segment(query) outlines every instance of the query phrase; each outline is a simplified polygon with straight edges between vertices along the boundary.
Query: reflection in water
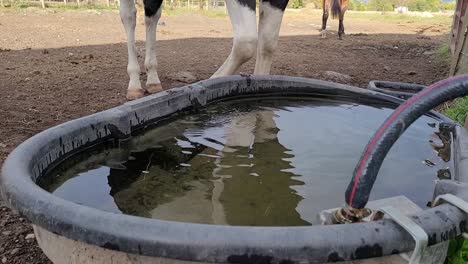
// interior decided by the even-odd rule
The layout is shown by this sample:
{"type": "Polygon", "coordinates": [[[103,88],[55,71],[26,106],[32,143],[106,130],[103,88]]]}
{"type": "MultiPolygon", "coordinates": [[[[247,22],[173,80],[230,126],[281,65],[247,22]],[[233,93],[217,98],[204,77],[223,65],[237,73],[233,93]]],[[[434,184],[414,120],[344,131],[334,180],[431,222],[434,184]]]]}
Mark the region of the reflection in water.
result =
{"type": "MultiPolygon", "coordinates": [[[[449,124],[442,123],[440,126],[439,131],[435,132],[430,140],[431,145],[440,158],[445,162],[450,162],[452,153],[452,137],[454,130],[453,125],[449,124]]],[[[437,175],[438,179],[443,180],[448,180],[452,178],[450,168],[444,168],[438,170],[437,175]]]]}
{"type": "Polygon", "coordinates": [[[126,169],[112,169],[108,177],[108,183],[111,188],[110,195],[114,197],[115,202],[121,211],[128,214],[151,217],[151,210],[162,204],[166,203],[192,189],[191,181],[199,180],[201,181],[206,180],[209,172],[209,166],[197,161],[196,154],[201,152],[206,147],[198,145],[193,147],[191,152],[187,154],[182,153],[182,148],[177,145],[175,139],[171,139],[163,142],[160,142],[156,148],[150,148],[140,152],[133,152],[129,160],[123,164],[126,169]],[[180,165],[191,161],[194,170],[180,165]],[[196,170],[199,174],[192,174],[196,170]]]}
{"type": "Polygon", "coordinates": [[[452,142],[452,135],[453,127],[450,126],[452,125],[445,124],[441,124],[441,126],[440,131],[434,133],[432,138],[431,138],[430,142],[432,146],[437,153],[438,155],[443,161],[448,162],[451,160],[452,148],[451,150],[452,142]]]}
{"type": "Polygon", "coordinates": [[[225,145],[232,151],[222,151],[219,166],[215,171],[214,176],[219,177],[218,186],[223,185],[217,193],[221,193],[219,200],[223,207],[227,224],[244,225],[307,225],[306,221],[302,220],[295,209],[301,198],[289,187],[302,184],[300,181],[291,179],[294,174],[285,170],[292,168],[286,159],[292,157],[279,142],[277,137],[278,129],[274,119],[274,113],[271,109],[261,111],[254,111],[242,116],[234,118],[226,132],[226,140],[225,145]]]}
{"type": "MultiPolygon", "coordinates": [[[[391,111],[387,108],[332,101],[269,101],[265,100],[222,104],[206,108],[195,115],[185,116],[158,128],[153,129],[118,146],[103,146],[72,157],[42,179],[40,185],[58,196],[75,202],[113,212],[167,220],[234,225],[307,225],[315,223],[316,215],[320,210],[341,206],[344,192],[362,150],[372,134],[391,111]]],[[[441,155],[451,144],[438,135],[445,145],[437,151],[442,160],[432,149],[429,141],[437,129],[427,125],[438,121],[428,117],[423,117],[409,128],[389,153],[379,174],[371,199],[377,199],[404,194],[422,207],[431,198],[434,180],[443,169],[445,176],[450,175],[450,156],[441,155]],[[422,163],[427,160],[433,162],[435,166],[429,167],[422,163]]]]}
{"type": "Polygon", "coordinates": [[[53,193],[58,196],[64,197],[77,203],[86,205],[95,203],[95,201],[100,201],[100,209],[112,212],[120,212],[111,196],[108,195],[111,188],[107,184],[107,180],[105,176],[109,174],[110,167],[100,167],[99,168],[90,170],[77,176],[77,177],[71,179],[65,184],[57,188],[53,193]],[[87,192],[85,196],[82,192],[91,186],[101,186],[104,188],[98,188],[91,192],[87,192]],[[67,184],[72,186],[75,188],[67,188],[67,184]]]}

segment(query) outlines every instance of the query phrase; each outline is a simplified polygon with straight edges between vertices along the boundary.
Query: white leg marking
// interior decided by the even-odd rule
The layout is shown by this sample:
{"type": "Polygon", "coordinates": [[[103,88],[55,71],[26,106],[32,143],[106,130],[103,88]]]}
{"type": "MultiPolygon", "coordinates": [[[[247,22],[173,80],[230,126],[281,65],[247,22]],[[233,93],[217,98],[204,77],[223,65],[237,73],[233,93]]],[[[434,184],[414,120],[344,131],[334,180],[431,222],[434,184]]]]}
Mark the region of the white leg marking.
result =
{"type": "Polygon", "coordinates": [[[158,22],[161,16],[161,7],[154,16],[150,17],[145,16],[146,34],[145,51],[146,49],[145,60],[145,66],[147,74],[146,90],[150,93],[154,93],[159,92],[163,90],[161,84],[160,80],[158,76],[157,69],[156,46],[156,30],[158,22]]]}
{"type": "Polygon", "coordinates": [[[273,56],[275,49],[276,49],[282,20],[283,16],[283,11],[277,8],[273,7],[267,2],[261,2],[260,9],[259,34],[258,46],[256,62],[254,75],[268,75],[270,72],[273,56]]]}
{"type": "Polygon", "coordinates": [[[326,38],[326,30],[322,30],[321,33],[321,38],[326,38]]]}
{"type": "Polygon", "coordinates": [[[226,0],[226,4],[233,28],[234,35],[232,51],[227,59],[224,63],[212,77],[212,78],[234,74],[242,64],[251,59],[255,55],[257,40],[256,18],[255,11],[250,9],[246,6],[242,5],[236,0],[226,0]]]}
{"type": "Polygon", "coordinates": [[[123,25],[127,34],[128,58],[127,72],[130,78],[127,93],[127,98],[131,100],[144,96],[144,91],[141,87],[140,78],[140,67],[138,63],[137,57],[137,53],[135,45],[136,10],[135,6],[135,2],[132,0],[120,0],[120,14],[123,25]]]}

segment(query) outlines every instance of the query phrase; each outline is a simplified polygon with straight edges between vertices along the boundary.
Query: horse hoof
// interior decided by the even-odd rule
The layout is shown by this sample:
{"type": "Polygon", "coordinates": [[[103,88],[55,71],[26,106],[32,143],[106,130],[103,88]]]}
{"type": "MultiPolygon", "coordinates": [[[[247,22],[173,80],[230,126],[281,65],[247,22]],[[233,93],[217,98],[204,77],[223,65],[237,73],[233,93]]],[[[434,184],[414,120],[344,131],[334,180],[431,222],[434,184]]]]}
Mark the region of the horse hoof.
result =
{"type": "Polygon", "coordinates": [[[152,94],[157,93],[163,91],[162,85],[160,84],[147,84],[147,85],[146,89],[148,93],[152,94]]]}
{"type": "Polygon", "coordinates": [[[326,32],[324,31],[321,32],[321,37],[322,39],[326,38],[326,32]]]}
{"type": "Polygon", "coordinates": [[[144,96],[145,92],[145,90],[141,88],[131,88],[127,90],[127,94],[126,98],[129,100],[133,100],[138,99],[144,96]]]}

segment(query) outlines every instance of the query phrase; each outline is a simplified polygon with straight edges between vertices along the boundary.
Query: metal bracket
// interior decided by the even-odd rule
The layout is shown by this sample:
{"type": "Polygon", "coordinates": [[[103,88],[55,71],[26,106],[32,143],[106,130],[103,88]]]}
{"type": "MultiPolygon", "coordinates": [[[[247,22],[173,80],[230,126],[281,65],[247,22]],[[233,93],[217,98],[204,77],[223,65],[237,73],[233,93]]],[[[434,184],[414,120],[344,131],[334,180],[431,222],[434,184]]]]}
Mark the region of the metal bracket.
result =
{"type": "Polygon", "coordinates": [[[433,207],[440,205],[444,201],[458,208],[464,212],[468,214],[468,203],[462,199],[452,194],[445,194],[439,196],[435,199],[433,207]]]}
{"type": "Polygon", "coordinates": [[[418,225],[408,217],[395,208],[390,206],[379,209],[373,216],[371,220],[377,220],[382,219],[384,214],[395,221],[399,225],[404,229],[411,235],[415,242],[415,247],[408,264],[419,264],[426,249],[428,244],[428,236],[426,232],[418,225]]]}
{"type": "MultiPolygon", "coordinates": [[[[443,194],[445,195],[440,195],[435,199],[433,207],[437,206],[443,203],[443,201],[444,201],[456,207],[467,214],[468,214],[468,202],[467,202],[460,198],[452,194],[443,194]]],[[[465,232],[461,235],[466,239],[468,239],[468,233],[465,232]]]]}

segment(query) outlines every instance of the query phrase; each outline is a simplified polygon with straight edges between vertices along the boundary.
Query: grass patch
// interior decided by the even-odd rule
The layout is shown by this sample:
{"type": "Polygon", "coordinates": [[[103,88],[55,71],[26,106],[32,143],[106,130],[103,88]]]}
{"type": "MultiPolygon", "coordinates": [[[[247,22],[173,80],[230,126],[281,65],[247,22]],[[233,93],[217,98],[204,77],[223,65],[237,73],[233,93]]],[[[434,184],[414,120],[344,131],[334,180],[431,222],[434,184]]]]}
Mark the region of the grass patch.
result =
{"type": "Polygon", "coordinates": [[[21,9],[23,9],[33,7],[41,7],[41,3],[39,2],[36,3],[19,1],[15,1],[13,2],[5,2],[3,7],[0,7],[1,8],[21,9]]]}
{"type": "MultiPolygon", "coordinates": [[[[89,4],[81,3],[79,6],[76,2],[64,4],[61,2],[54,3],[52,2],[46,2],[46,9],[65,10],[118,10],[119,8],[116,4],[112,4],[108,6],[104,4],[89,4]]],[[[164,15],[173,16],[185,15],[190,14],[196,14],[208,17],[217,18],[222,18],[227,17],[227,13],[224,9],[212,10],[207,10],[195,8],[173,8],[167,7],[163,9],[164,15]]],[[[3,8],[8,9],[17,9],[36,8],[40,8],[42,7],[40,2],[33,2],[14,1],[10,2],[7,2],[3,8]]],[[[143,9],[138,4],[137,9],[143,9]]]]}
{"type": "Polygon", "coordinates": [[[166,15],[171,16],[175,16],[191,14],[197,14],[208,17],[221,18],[227,17],[228,13],[221,9],[219,10],[208,10],[192,8],[175,8],[165,7],[167,8],[163,8],[163,14],[166,15]]]}
{"type": "Polygon", "coordinates": [[[93,4],[85,5],[87,4],[82,4],[78,6],[77,4],[69,4],[65,5],[61,4],[53,4],[51,5],[46,5],[49,7],[57,9],[70,10],[118,10],[119,8],[118,6],[114,5],[106,6],[108,5],[97,4],[93,4]]]}
{"type": "Polygon", "coordinates": [[[450,103],[443,112],[446,115],[453,120],[458,122],[463,125],[466,119],[468,112],[468,97],[463,97],[465,98],[459,98],[450,103]]]}
{"type": "Polygon", "coordinates": [[[451,58],[451,53],[448,41],[445,41],[437,50],[437,52],[438,58],[445,62],[449,62],[451,58]]]}
{"type": "Polygon", "coordinates": [[[432,17],[422,17],[402,14],[398,14],[391,12],[385,13],[371,12],[373,13],[361,12],[356,11],[354,12],[348,12],[346,15],[347,17],[357,19],[361,19],[373,21],[381,21],[397,23],[404,23],[429,24],[427,25],[436,24],[451,25],[452,21],[452,16],[440,15],[435,15],[432,17]]]}
{"type": "MultiPolygon", "coordinates": [[[[79,5],[76,2],[72,3],[67,3],[66,5],[60,2],[55,3],[49,2],[45,3],[47,9],[58,10],[117,10],[119,6],[113,5],[108,6],[104,4],[87,4],[83,3],[79,5]]],[[[18,9],[35,8],[42,8],[42,7],[40,2],[31,2],[16,1],[12,2],[6,2],[4,8],[18,9]]]]}
{"type": "Polygon", "coordinates": [[[450,245],[448,250],[447,255],[448,264],[467,264],[468,262],[468,241],[460,237],[451,241],[450,240],[450,245]]]}

